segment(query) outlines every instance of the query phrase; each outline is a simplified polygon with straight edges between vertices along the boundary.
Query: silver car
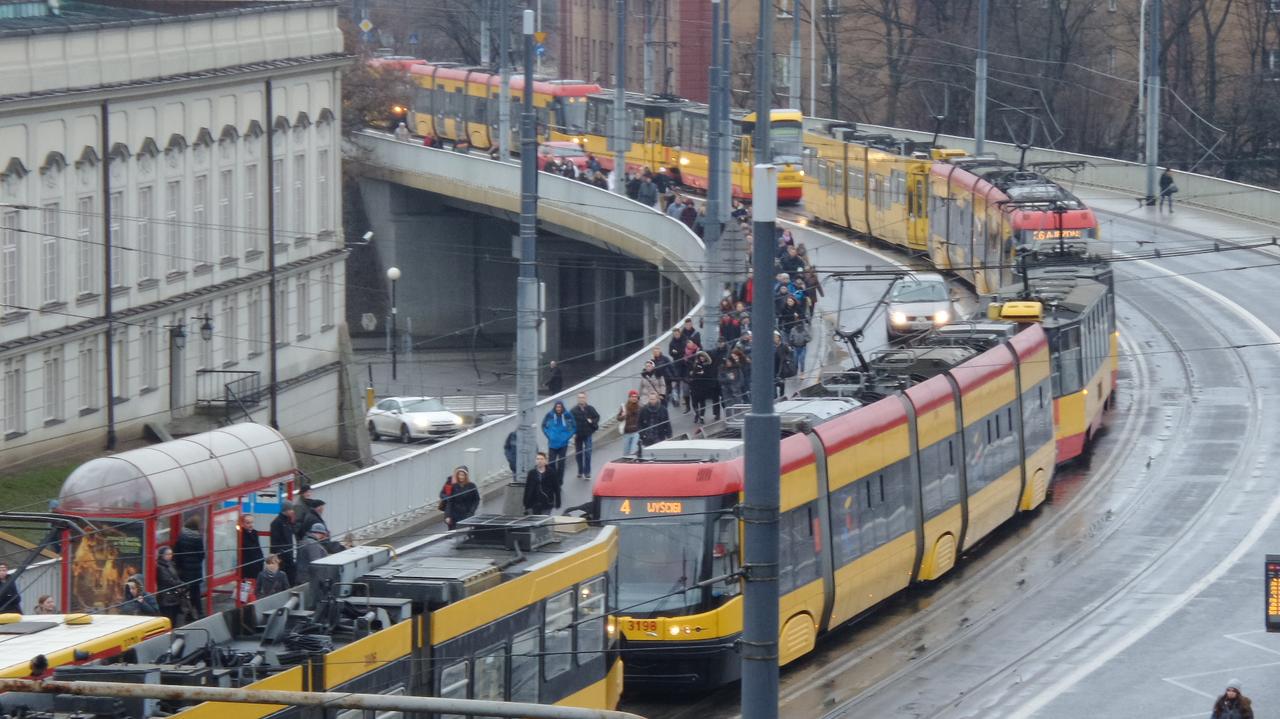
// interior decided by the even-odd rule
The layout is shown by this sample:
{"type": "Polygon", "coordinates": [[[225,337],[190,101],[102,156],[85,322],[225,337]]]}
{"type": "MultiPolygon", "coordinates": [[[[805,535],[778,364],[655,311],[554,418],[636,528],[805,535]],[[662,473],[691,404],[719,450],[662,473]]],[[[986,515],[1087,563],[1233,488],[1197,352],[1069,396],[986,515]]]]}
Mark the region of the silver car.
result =
{"type": "Polygon", "coordinates": [[[430,397],[390,397],[379,401],[367,411],[366,420],[370,438],[375,441],[384,436],[396,437],[406,444],[422,439],[444,439],[462,431],[464,423],[463,418],[447,409],[441,399],[430,397]]]}
{"type": "Polygon", "coordinates": [[[941,275],[934,273],[922,273],[900,278],[889,295],[886,314],[887,333],[891,339],[928,330],[945,324],[955,318],[955,309],[951,301],[946,281],[941,275]]]}

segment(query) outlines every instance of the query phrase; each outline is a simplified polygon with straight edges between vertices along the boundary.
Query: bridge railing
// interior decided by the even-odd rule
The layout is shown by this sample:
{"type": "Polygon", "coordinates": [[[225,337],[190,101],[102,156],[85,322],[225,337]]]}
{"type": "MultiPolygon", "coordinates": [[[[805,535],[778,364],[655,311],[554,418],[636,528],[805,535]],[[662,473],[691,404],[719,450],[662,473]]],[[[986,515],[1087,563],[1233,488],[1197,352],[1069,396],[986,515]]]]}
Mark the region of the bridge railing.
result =
{"type": "MultiPolygon", "coordinates": [[[[339,535],[351,530],[358,535],[376,536],[434,507],[445,478],[457,466],[466,464],[481,486],[508,481],[509,472],[503,448],[507,435],[516,428],[516,416],[511,414],[480,427],[399,458],[314,485],[315,494],[326,502],[325,520],[339,535]]],[[[616,246],[670,271],[672,279],[697,290],[704,252],[702,242],[682,223],[621,196],[572,179],[539,173],[540,218],[616,246]]],[[[364,133],[355,138],[359,160],[387,179],[467,198],[486,198],[490,206],[512,209],[519,206],[519,166],[480,157],[427,148],[398,141],[378,133],[364,133]]],[[[539,402],[539,413],[549,411],[554,401],[584,391],[607,421],[625,401],[629,390],[637,388],[640,371],[652,348],[666,341],[667,329],[637,352],[594,377],[539,402]]],[[[689,316],[697,317],[702,303],[690,310],[689,316]]]]}

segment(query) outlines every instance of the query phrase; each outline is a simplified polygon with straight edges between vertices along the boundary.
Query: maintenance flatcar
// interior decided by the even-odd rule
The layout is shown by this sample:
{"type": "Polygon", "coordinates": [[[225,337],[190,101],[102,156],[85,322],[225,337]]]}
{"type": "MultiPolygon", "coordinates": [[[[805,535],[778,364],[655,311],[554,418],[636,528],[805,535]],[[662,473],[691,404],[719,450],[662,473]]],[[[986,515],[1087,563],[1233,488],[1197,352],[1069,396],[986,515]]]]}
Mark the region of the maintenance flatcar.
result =
{"type": "MultiPolygon", "coordinates": [[[[530,702],[592,708],[615,708],[621,691],[622,671],[609,618],[614,594],[612,567],[616,558],[617,530],[566,518],[477,516],[459,523],[460,531],[427,537],[398,548],[365,546],[340,551],[311,564],[312,582],[131,645],[124,655],[54,671],[54,678],[90,680],[105,677],[118,681],[302,691],[343,691],[530,702]]],[[[135,702],[121,715],[67,696],[0,694],[0,710],[31,719],[75,716],[85,719],[170,716],[252,719],[304,716],[299,708],[243,704],[135,702]]],[[[357,712],[336,714],[345,718],[364,716],[357,712]]]]}

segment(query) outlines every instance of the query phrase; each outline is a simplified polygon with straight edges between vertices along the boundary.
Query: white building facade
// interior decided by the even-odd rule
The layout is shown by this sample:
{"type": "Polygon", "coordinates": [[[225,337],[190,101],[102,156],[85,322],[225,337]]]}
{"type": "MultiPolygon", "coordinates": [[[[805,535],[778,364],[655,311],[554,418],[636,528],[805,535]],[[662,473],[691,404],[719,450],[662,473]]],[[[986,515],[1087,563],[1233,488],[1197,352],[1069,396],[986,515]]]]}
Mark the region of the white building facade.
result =
{"type": "Polygon", "coordinates": [[[341,70],[346,63],[333,2],[241,3],[235,9],[177,15],[104,7],[103,17],[0,20],[0,167],[0,467],[61,455],[71,448],[101,448],[139,438],[147,422],[169,427],[174,419],[220,413],[277,425],[299,450],[333,454],[339,430],[339,329],[344,313],[345,256],[340,212],[341,70]]]}

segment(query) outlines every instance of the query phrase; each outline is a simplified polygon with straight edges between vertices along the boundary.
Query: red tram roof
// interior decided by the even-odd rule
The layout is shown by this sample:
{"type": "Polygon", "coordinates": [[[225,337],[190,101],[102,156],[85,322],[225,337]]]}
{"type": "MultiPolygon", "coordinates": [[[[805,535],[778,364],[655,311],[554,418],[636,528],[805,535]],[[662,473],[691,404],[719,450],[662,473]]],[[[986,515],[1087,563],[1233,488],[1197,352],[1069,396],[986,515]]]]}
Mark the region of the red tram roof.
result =
{"type": "Polygon", "coordinates": [[[900,400],[895,396],[890,396],[817,426],[814,431],[822,442],[828,454],[838,452],[907,422],[907,413],[900,400]]]}
{"type": "Polygon", "coordinates": [[[691,497],[720,496],[740,493],[743,487],[742,476],[743,463],[740,458],[725,462],[698,462],[682,463],[660,462],[612,462],[606,465],[594,489],[594,497],[691,497]]]}
{"type": "Polygon", "coordinates": [[[953,393],[951,384],[944,375],[939,374],[921,383],[908,388],[905,393],[912,403],[918,416],[934,410],[953,401],[953,393]]]}

